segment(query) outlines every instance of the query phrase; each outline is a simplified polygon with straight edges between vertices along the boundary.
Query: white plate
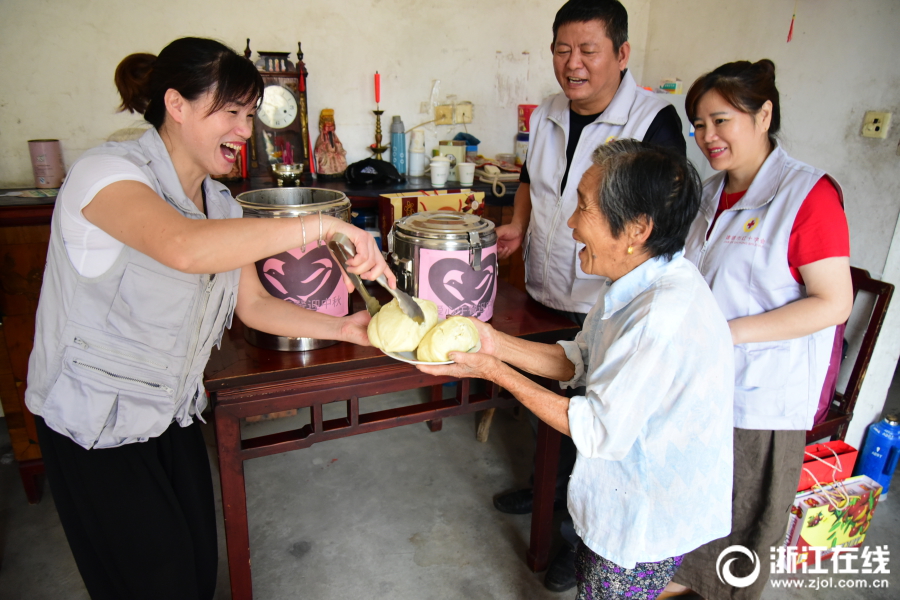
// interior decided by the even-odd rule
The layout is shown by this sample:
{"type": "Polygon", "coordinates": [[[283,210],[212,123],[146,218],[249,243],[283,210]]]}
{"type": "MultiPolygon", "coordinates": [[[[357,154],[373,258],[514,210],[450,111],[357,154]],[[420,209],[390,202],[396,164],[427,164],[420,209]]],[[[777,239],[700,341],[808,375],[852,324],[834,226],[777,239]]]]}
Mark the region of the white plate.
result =
{"type": "MultiPolygon", "coordinates": [[[[383,352],[388,356],[397,360],[411,364],[418,365],[445,365],[454,364],[454,361],[438,362],[429,362],[416,360],[416,355],[415,351],[399,352],[383,352]]],[[[474,353],[480,351],[481,347],[480,339],[473,348],[467,352],[474,353]]]]}

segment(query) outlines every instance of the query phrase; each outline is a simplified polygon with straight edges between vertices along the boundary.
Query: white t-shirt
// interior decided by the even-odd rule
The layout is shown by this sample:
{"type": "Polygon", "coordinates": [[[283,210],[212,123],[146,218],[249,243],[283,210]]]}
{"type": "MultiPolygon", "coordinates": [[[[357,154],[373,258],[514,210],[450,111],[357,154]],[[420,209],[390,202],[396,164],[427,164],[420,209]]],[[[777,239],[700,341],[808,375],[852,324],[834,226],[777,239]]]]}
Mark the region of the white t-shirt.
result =
{"type": "Polygon", "coordinates": [[[89,222],[81,212],[93,199],[100,190],[113,183],[126,180],[142,182],[152,188],[152,184],[141,170],[133,163],[122,157],[106,155],[95,155],[83,158],[76,163],[67,176],[65,188],[57,199],[57,205],[62,211],[61,219],[62,235],[69,259],[79,274],[86,277],[95,277],[101,275],[113,265],[125,245],[89,222]]]}

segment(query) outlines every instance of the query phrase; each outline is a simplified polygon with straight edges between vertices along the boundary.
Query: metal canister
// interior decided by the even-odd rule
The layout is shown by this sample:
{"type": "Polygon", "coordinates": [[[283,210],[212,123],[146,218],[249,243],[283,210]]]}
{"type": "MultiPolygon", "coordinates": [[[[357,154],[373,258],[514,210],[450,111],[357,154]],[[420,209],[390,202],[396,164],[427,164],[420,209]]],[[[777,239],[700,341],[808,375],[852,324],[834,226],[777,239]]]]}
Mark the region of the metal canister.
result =
{"type": "MultiPolygon", "coordinates": [[[[250,191],[238,195],[236,199],[242,207],[244,218],[303,218],[307,242],[305,247],[292,249],[256,262],[257,273],[264,288],[273,296],[306,308],[334,316],[346,316],[349,312],[349,295],[343,283],[340,268],[324,242],[319,243],[319,215],[326,215],[350,222],[350,204],[346,195],[338,191],[314,188],[273,188],[250,191]]],[[[337,341],[272,335],[245,326],[244,333],[247,342],[262,348],[286,351],[304,351],[334,345],[337,341]]]]}
{"type": "Polygon", "coordinates": [[[497,284],[497,238],[492,222],[473,214],[447,211],[428,211],[407,216],[394,223],[388,238],[391,267],[398,279],[398,287],[413,296],[434,301],[437,305],[440,318],[445,318],[452,315],[471,316],[487,322],[492,316],[497,284]]]}

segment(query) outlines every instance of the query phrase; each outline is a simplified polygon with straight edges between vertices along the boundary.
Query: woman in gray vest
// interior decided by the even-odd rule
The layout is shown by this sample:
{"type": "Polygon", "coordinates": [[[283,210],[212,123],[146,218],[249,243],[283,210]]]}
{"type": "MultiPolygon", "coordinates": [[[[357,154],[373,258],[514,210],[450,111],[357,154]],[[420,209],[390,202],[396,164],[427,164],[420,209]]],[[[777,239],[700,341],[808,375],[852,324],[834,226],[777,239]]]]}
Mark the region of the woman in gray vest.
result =
{"type": "Polygon", "coordinates": [[[126,57],[116,69],[116,82],[124,110],[142,113],[152,127],[137,141],[106,144],[84,154],[72,167],[57,200],[36,323],[35,345],[29,363],[26,403],[36,418],[45,466],[59,515],[86,587],[93,599],[211,599],[214,593],[217,564],[216,524],[211,476],[205,445],[197,423],[207,402],[202,375],[212,347],[219,342],[235,311],[247,326],[278,335],[340,340],[367,345],[365,312],[336,319],[269,296],[259,281],[253,262],[340,232],[352,238],[357,253],[349,269],[370,280],[382,273],[394,281],[371,236],[335,218],[241,219],[241,210],[226,188],[209,177],[230,172],[239,150],[251,134],[253,116],[263,92],[263,81],[251,62],[215,40],[184,38],[170,43],[159,55],[137,54],[126,57]]]}
{"type": "MultiPolygon", "coordinates": [[[[686,97],[686,111],[696,130],[696,142],[718,174],[705,181],[701,209],[686,242],[686,257],[698,266],[729,323],[735,348],[733,520],[731,534],[688,554],[668,590],[685,593],[689,587],[705,598],[759,599],[768,580],[771,547],[781,545],[799,478],[807,432],[813,425],[829,370],[834,375],[839,361],[832,358],[836,326],[846,321],[852,306],[848,228],[839,184],[823,171],[789,157],[775,138],[780,128],[779,94],[775,84],[775,66],[769,59],[752,63],[745,61],[726,64],[696,80],[686,97]],[[722,556],[724,550],[737,545],[757,554],[755,560],[740,552],[722,556]],[[727,570],[722,579],[717,572],[717,560],[736,559],[727,570]]],[[[833,386],[824,394],[830,400],[833,386]]]]}

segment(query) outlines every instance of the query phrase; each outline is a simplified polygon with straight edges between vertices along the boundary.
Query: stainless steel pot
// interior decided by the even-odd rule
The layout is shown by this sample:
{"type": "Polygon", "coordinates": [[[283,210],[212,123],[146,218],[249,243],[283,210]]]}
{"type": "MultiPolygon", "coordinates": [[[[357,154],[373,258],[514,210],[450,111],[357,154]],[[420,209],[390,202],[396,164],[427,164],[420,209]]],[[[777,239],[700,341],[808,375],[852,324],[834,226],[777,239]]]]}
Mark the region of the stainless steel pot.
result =
{"type": "MultiPolygon", "coordinates": [[[[350,203],[346,195],[338,191],[314,188],[294,188],[288,187],[254,190],[240,194],[235,198],[242,207],[244,218],[297,218],[320,213],[350,222],[350,203]]],[[[312,338],[298,338],[274,335],[253,329],[244,325],[244,337],[249,343],[262,348],[284,351],[305,351],[329,346],[338,343],[333,340],[323,340],[312,338]]],[[[274,296],[286,298],[288,295],[272,289],[272,285],[263,278],[263,269],[266,262],[276,257],[269,257],[256,262],[261,282],[274,296]]],[[[314,243],[318,237],[318,219],[307,219],[305,223],[308,243],[314,243]]],[[[339,275],[339,266],[334,262],[332,275],[339,275]]],[[[334,259],[326,251],[321,260],[334,259]]],[[[337,285],[343,289],[343,283],[338,280],[337,285]]],[[[299,303],[293,298],[287,301],[299,303]]]]}
{"type": "Polygon", "coordinates": [[[395,222],[388,237],[388,247],[390,254],[390,265],[398,280],[398,287],[413,296],[436,301],[441,318],[451,315],[475,316],[486,321],[492,316],[497,281],[497,259],[496,252],[497,238],[492,222],[476,215],[449,211],[429,211],[413,214],[395,222]]]}

